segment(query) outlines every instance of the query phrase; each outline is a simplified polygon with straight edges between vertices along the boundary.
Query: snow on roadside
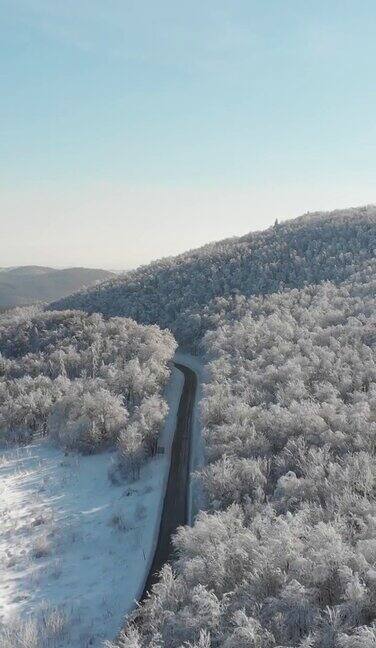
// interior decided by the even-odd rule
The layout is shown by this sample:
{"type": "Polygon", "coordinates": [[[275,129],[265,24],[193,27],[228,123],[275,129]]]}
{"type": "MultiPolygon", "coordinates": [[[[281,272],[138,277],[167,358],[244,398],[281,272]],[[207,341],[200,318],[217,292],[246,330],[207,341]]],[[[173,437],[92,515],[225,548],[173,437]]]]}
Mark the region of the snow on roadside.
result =
{"type": "Polygon", "coordinates": [[[99,647],[104,639],[113,638],[142,590],[154,554],[170,461],[170,449],[175,428],[177,411],[184,380],[181,373],[175,368],[164,393],[170,408],[161,437],[161,445],[165,445],[165,453],[150,461],[142,470],[140,480],[115,486],[108,480],[108,468],[115,455],[109,452],[90,456],[68,455],[44,442],[4,451],[0,459],[0,583],[0,622],[11,623],[13,619],[26,618],[49,606],[63,610],[69,617],[68,634],[58,644],[67,648],[99,647]]]}
{"type": "Polygon", "coordinates": [[[192,432],[191,445],[190,468],[189,493],[188,506],[188,516],[189,522],[192,526],[195,517],[200,509],[205,508],[205,499],[199,484],[192,474],[203,466],[205,462],[205,458],[204,445],[202,435],[202,422],[201,417],[200,404],[203,398],[203,386],[207,378],[204,360],[198,356],[194,356],[184,351],[178,350],[175,354],[174,361],[185,365],[192,369],[196,374],[197,378],[197,389],[192,418],[192,432]]]}

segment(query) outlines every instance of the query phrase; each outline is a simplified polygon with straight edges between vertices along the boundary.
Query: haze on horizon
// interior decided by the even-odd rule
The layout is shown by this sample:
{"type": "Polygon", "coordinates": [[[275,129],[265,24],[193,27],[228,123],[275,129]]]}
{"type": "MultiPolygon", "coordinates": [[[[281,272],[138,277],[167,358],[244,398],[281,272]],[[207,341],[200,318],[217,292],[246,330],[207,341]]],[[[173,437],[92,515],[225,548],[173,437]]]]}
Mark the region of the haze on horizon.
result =
{"type": "Polygon", "coordinates": [[[256,230],[307,211],[338,208],[375,202],[376,97],[374,79],[376,6],[372,1],[338,0],[301,3],[297,0],[191,2],[96,0],[2,0],[0,11],[2,101],[0,105],[1,140],[0,149],[0,266],[39,265],[128,268],[211,241],[256,230]]]}

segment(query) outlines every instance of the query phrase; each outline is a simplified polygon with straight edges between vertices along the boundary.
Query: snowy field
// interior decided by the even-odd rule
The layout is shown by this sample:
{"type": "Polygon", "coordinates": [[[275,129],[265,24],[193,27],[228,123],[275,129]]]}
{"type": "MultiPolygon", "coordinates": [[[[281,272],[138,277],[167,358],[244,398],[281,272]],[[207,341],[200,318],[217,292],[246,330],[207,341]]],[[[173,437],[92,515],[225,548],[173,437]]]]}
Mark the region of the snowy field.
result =
{"type": "Polygon", "coordinates": [[[108,469],[115,455],[108,452],[91,456],[69,455],[43,442],[4,451],[0,459],[0,582],[0,621],[10,626],[18,619],[25,620],[36,614],[42,614],[56,625],[56,639],[48,645],[76,648],[99,647],[105,639],[114,638],[127,612],[141,593],[154,552],[169,466],[170,448],[183,381],[181,373],[175,369],[165,394],[170,407],[160,443],[166,447],[166,452],[143,467],[140,481],[113,485],[108,477],[108,469]]]}

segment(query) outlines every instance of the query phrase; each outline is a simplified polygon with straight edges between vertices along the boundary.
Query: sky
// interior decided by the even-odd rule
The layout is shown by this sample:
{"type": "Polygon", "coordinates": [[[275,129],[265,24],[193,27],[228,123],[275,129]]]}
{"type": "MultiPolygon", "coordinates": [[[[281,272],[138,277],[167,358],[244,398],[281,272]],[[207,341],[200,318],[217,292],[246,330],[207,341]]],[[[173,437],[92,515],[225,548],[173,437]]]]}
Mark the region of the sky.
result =
{"type": "Polygon", "coordinates": [[[78,265],[119,269],[128,268],[218,239],[264,228],[276,221],[292,218],[307,211],[326,210],[376,202],[376,2],[370,0],[51,0],[0,0],[0,266],[35,264],[61,266],[78,265]]]}

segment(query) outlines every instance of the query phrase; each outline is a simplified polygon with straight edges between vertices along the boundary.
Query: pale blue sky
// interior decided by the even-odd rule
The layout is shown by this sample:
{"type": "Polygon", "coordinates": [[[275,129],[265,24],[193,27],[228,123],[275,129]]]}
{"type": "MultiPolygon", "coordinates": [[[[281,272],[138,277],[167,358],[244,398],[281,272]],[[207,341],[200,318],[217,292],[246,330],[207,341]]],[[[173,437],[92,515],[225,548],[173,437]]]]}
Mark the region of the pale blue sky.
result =
{"type": "Polygon", "coordinates": [[[24,264],[133,266],[159,256],[174,253],[210,240],[243,233],[307,211],[376,202],[376,3],[372,0],[190,0],[132,0],[0,0],[0,34],[1,212],[0,265],[24,264]]]}

